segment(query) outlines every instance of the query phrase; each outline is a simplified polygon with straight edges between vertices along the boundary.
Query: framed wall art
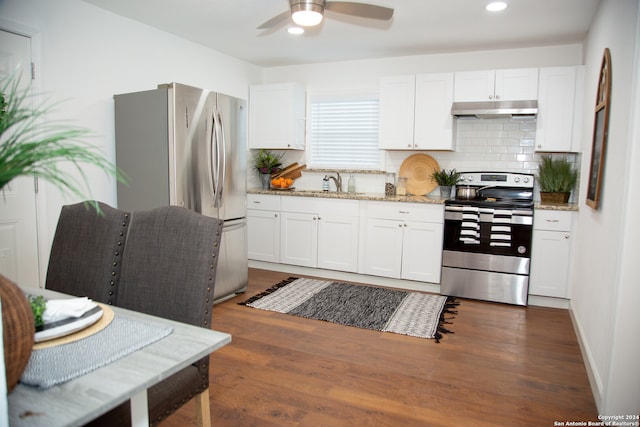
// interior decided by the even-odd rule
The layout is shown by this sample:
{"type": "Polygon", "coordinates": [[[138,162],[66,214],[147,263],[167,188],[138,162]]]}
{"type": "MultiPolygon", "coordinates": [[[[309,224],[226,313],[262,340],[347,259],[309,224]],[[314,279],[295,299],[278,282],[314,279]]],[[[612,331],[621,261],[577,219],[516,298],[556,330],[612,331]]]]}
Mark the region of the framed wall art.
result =
{"type": "Polygon", "coordinates": [[[587,205],[597,210],[601,194],[601,186],[603,178],[605,157],[608,134],[608,130],[611,90],[611,58],[609,49],[605,48],[600,69],[598,90],[596,99],[594,125],[590,167],[586,201],[587,205]]]}

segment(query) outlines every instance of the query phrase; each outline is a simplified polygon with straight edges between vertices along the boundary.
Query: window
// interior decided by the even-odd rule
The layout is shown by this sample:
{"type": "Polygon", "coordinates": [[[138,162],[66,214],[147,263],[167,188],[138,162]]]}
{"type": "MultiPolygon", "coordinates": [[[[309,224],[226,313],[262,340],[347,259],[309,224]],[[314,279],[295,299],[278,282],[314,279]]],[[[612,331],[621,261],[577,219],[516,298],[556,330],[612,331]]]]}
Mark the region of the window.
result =
{"type": "Polygon", "coordinates": [[[312,168],[321,168],[375,170],[379,169],[380,157],[378,147],[378,128],[379,100],[377,94],[350,94],[346,95],[333,96],[321,95],[310,95],[309,156],[308,161],[312,168]]]}

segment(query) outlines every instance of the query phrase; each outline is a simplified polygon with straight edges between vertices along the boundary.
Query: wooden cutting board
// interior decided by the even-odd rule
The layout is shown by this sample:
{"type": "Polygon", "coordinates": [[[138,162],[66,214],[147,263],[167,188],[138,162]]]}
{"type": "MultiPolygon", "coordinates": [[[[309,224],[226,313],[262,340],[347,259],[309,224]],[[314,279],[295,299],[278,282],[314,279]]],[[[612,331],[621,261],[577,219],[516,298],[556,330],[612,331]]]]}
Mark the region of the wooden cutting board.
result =
{"type": "Polygon", "coordinates": [[[431,192],[437,187],[437,183],[432,178],[433,171],[440,170],[438,162],[432,157],[425,154],[419,153],[410,156],[402,162],[398,177],[407,177],[407,192],[414,195],[425,195],[431,192]]]}
{"type": "Polygon", "coordinates": [[[272,178],[276,178],[280,177],[294,179],[300,178],[302,175],[302,171],[307,168],[306,164],[301,165],[297,165],[297,163],[294,163],[286,168],[282,171],[277,174],[272,175],[272,178]]]}
{"type": "Polygon", "coordinates": [[[291,164],[282,169],[278,172],[272,174],[271,177],[273,178],[277,178],[282,176],[286,173],[290,172],[296,168],[298,166],[297,162],[295,162],[291,164]]]}

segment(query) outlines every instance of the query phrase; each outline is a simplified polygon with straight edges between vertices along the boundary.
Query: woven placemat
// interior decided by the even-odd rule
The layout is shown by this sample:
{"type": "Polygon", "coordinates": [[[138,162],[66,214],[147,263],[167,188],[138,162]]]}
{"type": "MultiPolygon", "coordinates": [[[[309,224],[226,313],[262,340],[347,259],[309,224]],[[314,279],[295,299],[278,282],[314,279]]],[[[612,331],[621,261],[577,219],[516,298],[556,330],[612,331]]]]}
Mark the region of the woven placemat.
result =
{"type": "Polygon", "coordinates": [[[96,303],[103,309],[103,315],[97,322],[91,325],[86,328],[71,334],[57,338],[34,344],[33,350],[35,350],[67,344],[90,336],[104,329],[110,324],[114,317],[114,312],[109,306],[101,303],[96,303]]]}

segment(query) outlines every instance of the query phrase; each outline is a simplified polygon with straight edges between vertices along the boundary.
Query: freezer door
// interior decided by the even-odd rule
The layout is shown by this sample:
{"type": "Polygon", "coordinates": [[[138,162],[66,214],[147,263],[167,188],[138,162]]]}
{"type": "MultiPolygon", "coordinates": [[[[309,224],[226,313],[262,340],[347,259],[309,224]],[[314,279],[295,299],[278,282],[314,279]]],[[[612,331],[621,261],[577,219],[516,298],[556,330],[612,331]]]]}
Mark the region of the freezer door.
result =
{"type": "Polygon", "coordinates": [[[247,228],[246,219],[239,219],[241,220],[228,221],[224,224],[217,269],[215,286],[214,291],[214,302],[217,303],[234,296],[237,293],[242,292],[246,289],[248,281],[248,267],[247,228]]]}

